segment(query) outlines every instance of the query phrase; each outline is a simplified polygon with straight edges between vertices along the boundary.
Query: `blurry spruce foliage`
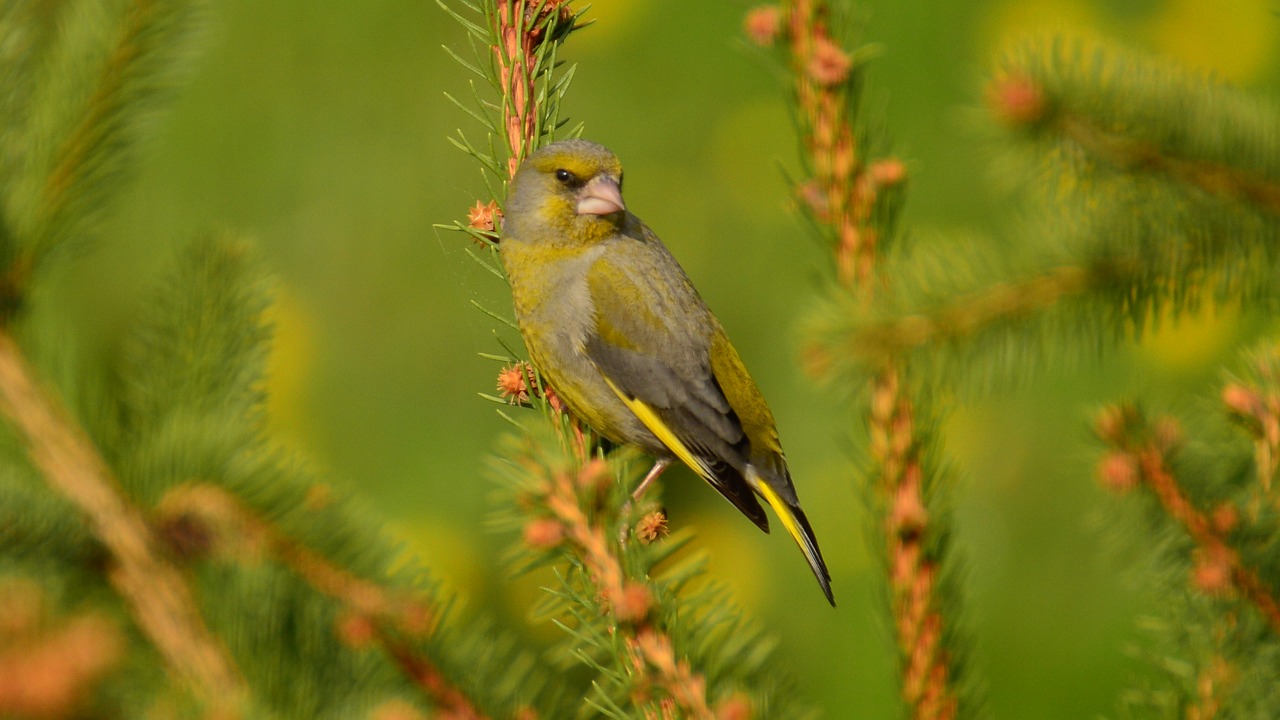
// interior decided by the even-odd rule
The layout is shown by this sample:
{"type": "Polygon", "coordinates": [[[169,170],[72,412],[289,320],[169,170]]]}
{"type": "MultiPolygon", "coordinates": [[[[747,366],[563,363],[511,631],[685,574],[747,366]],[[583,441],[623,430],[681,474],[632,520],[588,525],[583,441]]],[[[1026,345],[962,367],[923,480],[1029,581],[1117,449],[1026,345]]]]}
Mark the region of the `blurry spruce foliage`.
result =
{"type": "MultiPolygon", "coordinates": [[[[4,262],[31,262],[29,294],[12,329],[41,374],[101,448],[122,484],[147,507],[180,483],[214,478],[296,540],[389,587],[436,590],[418,571],[420,561],[469,605],[417,651],[432,654],[454,677],[473,677],[501,717],[524,701],[547,708],[567,701],[540,691],[536,668],[474,620],[494,616],[508,635],[528,645],[560,635],[524,616],[542,595],[545,575],[512,581],[499,558],[506,540],[485,530],[494,488],[478,469],[506,424],[475,394],[493,386],[494,366],[475,357],[493,351],[493,323],[469,302],[504,303],[503,288],[463,253],[464,241],[435,234],[431,224],[461,215],[483,186],[470,160],[443,142],[462,121],[440,93],[458,91],[454,65],[440,44],[460,49],[458,28],[431,2],[158,3],[142,47],[153,53],[123,81],[87,147],[101,159],[68,188],[67,202],[45,213],[41,185],[56,165],[57,140],[78,131],[128,1],[2,4],[4,262]],[[530,676],[526,695],[483,682],[503,669],[530,676]],[[336,502],[315,489],[321,478],[338,486],[336,502]],[[300,448],[322,471],[288,458],[300,448]]],[[[598,23],[576,35],[564,56],[580,65],[566,112],[619,154],[628,168],[628,202],[666,239],[733,337],[776,413],[797,483],[828,554],[841,607],[821,607],[793,547],[777,535],[763,537],[683,470],[664,482],[667,509],[710,553],[707,569],[779,642],[772,662],[800,680],[799,694],[830,717],[887,717],[896,705],[886,631],[876,609],[878,563],[865,555],[860,504],[851,490],[857,448],[847,446],[858,411],[812,383],[798,369],[798,318],[820,293],[822,252],[804,237],[783,196],[795,143],[779,85],[736,45],[744,4],[608,0],[590,11],[598,23]]],[[[972,380],[986,390],[961,396],[946,433],[967,486],[958,494],[956,529],[965,554],[980,673],[995,717],[1080,718],[1118,711],[1175,716],[1200,667],[1175,660],[1189,646],[1216,651],[1197,626],[1176,619],[1221,610],[1187,592],[1187,578],[1169,563],[1165,584],[1153,584],[1131,568],[1161,561],[1132,548],[1154,526],[1164,549],[1177,534],[1154,519],[1117,518],[1114,497],[1088,482],[1099,451],[1088,422],[1097,405],[1127,394],[1210,418],[1225,366],[1242,384],[1274,382],[1238,349],[1275,332],[1268,253],[1188,241],[1186,254],[1147,275],[1114,336],[1090,336],[1065,320],[1073,364],[1042,363],[1024,352],[1041,337],[1015,322],[986,342],[1023,381],[1010,387],[1003,371],[972,380]],[[1178,268],[1203,268],[1196,285],[1176,285],[1178,268]]],[[[1025,32],[1068,31],[1117,39],[1193,69],[1215,73],[1256,96],[1276,90],[1279,24],[1264,1],[869,3],[864,35],[883,44],[869,99],[913,171],[905,217],[916,246],[943,245],[940,256],[991,258],[985,240],[958,252],[958,236],[992,236],[1013,261],[946,278],[923,277],[898,308],[904,315],[1046,260],[1019,251],[1040,245],[1055,206],[1083,202],[1069,176],[1091,162],[1049,175],[1045,216],[1012,223],[1007,190],[1046,176],[1027,171],[1027,154],[1045,150],[995,139],[974,108],[995,57],[1023,57],[1029,74],[1068,94],[1098,77],[1060,77],[1036,56],[1001,55],[1006,41],[1025,32]]],[[[416,697],[414,688],[380,655],[355,653],[336,635],[293,636],[286,646],[232,628],[340,625],[341,603],[300,589],[292,573],[270,562],[241,569],[214,563],[196,572],[208,620],[260,693],[258,713],[298,717],[350,717],[416,697]],[[298,654],[334,660],[321,674],[277,675],[298,654]]],[[[53,628],[89,618],[99,649],[132,649],[95,698],[96,717],[140,715],[166,684],[101,573],[102,549],[66,502],[53,497],[7,435],[0,483],[0,558],[11,608],[25,608],[53,628]]],[[[1255,154],[1206,135],[1172,131],[1143,141],[1179,143],[1217,161],[1274,178],[1274,112],[1226,90],[1182,93],[1161,66],[1146,77],[1164,89],[1153,106],[1180,110],[1130,117],[1135,127],[1176,116],[1178,122],[1213,122],[1213,111],[1244,112],[1260,127],[1255,154]]],[[[1274,238],[1274,218],[1247,207],[1245,221],[1215,195],[1159,188],[1185,214],[1208,205],[1214,237],[1274,238]]],[[[1122,193],[1095,193],[1117,215],[1168,217],[1122,193]]],[[[963,353],[926,356],[943,373],[984,367],[963,353]]],[[[1245,480],[1246,472],[1216,478],[1201,500],[1219,500],[1245,480]]],[[[1245,467],[1251,452],[1228,428],[1221,446],[1245,467]]],[[[1264,688],[1273,649],[1246,679],[1264,688]]],[[[1130,97],[1091,97],[1104,107],[1125,106],[1130,97]]],[[[873,318],[872,328],[892,328],[894,314],[873,318]]],[[[164,699],[165,709],[187,707],[185,695],[164,699]]]]}

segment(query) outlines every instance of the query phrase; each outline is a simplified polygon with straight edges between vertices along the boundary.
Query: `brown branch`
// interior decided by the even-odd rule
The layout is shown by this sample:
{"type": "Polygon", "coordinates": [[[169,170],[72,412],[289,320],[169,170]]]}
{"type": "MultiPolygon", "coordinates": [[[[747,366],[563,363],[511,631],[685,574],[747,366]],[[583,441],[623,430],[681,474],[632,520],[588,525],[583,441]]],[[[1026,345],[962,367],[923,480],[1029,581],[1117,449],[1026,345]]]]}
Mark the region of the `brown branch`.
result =
{"type": "Polygon", "coordinates": [[[439,613],[424,595],[384,586],[358,576],[288,536],[225,489],[209,484],[190,484],[171,489],[159,503],[158,514],[163,527],[172,529],[171,536],[197,537],[193,551],[231,559],[255,559],[264,555],[283,563],[317,591],[344,604],[347,615],[340,619],[339,635],[351,646],[362,646],[373,640],[382,646],[410,680],[421,688],[446,717],[462,720],[483,720],[487,718],[466,693],[405,638],[422,638],[430,635],[438,626],[439,613]]]}
{"type": "Polygon", "coordinates": [[[1039,80],[1021,71],[1008,70],[995,77],[985,95],[996,117],[1009,126],[1059,132],[1062,137],[1078,146],[1086,154],[1123,172],[1144,172],[1164,175],[1177,182],[1196,187],[1208,194],[1251,204],[1273,214],[1280,214],[1280,184],[1259,175],[1223,163],[1177,157],[1156,143],[1124,134],[1093,117],[1072,111],[1048,95],[1045,87],[1039,80]]]}
{"type": "Polygon", "coordinates": [[[1271,593],[1270,589],[1251,568],[1245,566],[1237,551],[1228,545],[1213,521],[1196,507],[1185,494],[1166,462],[1164,449],[1157,440],[1152,440],[1147,445],[1136,450],[1138,464],[1143,482],[1156,496],[1167,514],[1179,522],[1212,562],[1225,567],[1232,583],[1259,610],[1274,632],[1280,633],[1280,603],[1271,593]]]}
{"type": "Polygon", "coordinates": [[[130,504],[90,441],[39,382],[10,334],[0,329],[0,410],[26,443],[30,457],[50,486],[70,500],[86,517],[92,529],[111,555],[112,565],[108,579],[128,605],[139,628],[151,640],[176,676],[189,685],[222,717],[237,717],[239,705],[249,696],[247,686],[221,644],[207,629],[183,575],[164,555],[138,509],[130,504]]]}
{"type": "Polygon", "coordinates": [[[1183,440],[1175,419],[1167,418],[1149,424],[1139,409],[1130,403],[1106,408],[1098,416],[1095,426],[1098,436],[1115,449],[1101,460],[1097,469],[1104,484],[1121,493],[1142,484],[1153,493],[1166,514],[1180,524],[1196,544],[1194,584],[1204,592],[1219,593],[1233,587],[1258,609],[1273,631],[1280,633],[1280,605],[1272,591],[1251,568],[1245,565],[1239,553],[1227,541],[1226,536],[1236,524],[1238,513],[1232,504],[1225,504],[1210,514],[1200,511],[1186,494],[1169,466],[1168,459],[1183,440]]]}
{"type": "Polygon", "coordinates": [[[266,555],[281,562],[319,592],[340,601],[349,612],[386,623],[400,631],[416,637],[428,635],[435,630],[439,614],[422,594],[383,586],[358,576],[288,536],[224,488],[206,482],[178,486],[168,491],[157,506],[157,522],[184,554],[204,554],[231,559],[254,559],[266,555]],[[196,542],[182,542],[181,536],[196,537],[196,542]]]}
{"type": "MultiPolygon", "coordinates": [[[[836,240],[832,255],[840,283],[866,303],[874,299],[884,224],[876,213],[883,189],[905,181],[906,167],[894,157],[870,162],[861,156],[849,94],[857,91],[853,79],[855,60],[834,41],[827,23],[827,4],[819,0],[792,0],[784,5],[790,62],[808,164],[814,176],[795,190],[815,222],[830,229],[836,240]]],[[[912,719],[949,720],[957,715],[959,703],[950,674],[950,656],[943,643],[944,620],[938,595],[938,559],[926,549],[935,540],[924,496],[925,471],[919,454],[925,439],[916,426],[916,407],[905,385],[905,369],[895,355],[887,360],[872,382],[872,405],[870,410],[871,454],[877,465],[870,482],[885,507],[884,527],[895,634],[900,653],[901,695],[912,719]]],[[[1012,299],[997,295],[980,308],[986,314],[1007,307],[1012,299]]],[[[759,13],[748,24],[764,27],[759,13]]],[[[907,328],[919,335],[920,327],[907,328]]],[[[767,39],[768,33],[752,34],[767,39]]]]}
{"type": "Polygon", "coordinates": [[[1273,214],[1280,214],[1280,185],[1262,177],[1222,163],[1187,159],[1169,155],[1157,144],[1137,139],[1104,129],[1090,118],[1063,113],[1056,123],[1062,134],[1093,156],[1107,162],[1124,172],[1147,172],[1163,174],[1178,182],[1197,187],[1210,195],[1245,202],[1273,214]]]}
{"type": "Polygon", "coordinates": [[[787,8],[788,36],[795,96],[803,123],[803,139],[814,178],[797,188],[797,193],[816,219],[832,228],[836,238],[835,257],[839,279],[847,286],[866,285],[871,278],[878,254],[879,230],[871,220],[880,187],[902,182],[906,171],[898,160],[884,160],[874,170],[860,157],[855,132],[848,116],[849,75],[854,68],[854,59],[834,42],[827,27],[825,3],[818,0],[793,0],[787,8]]]}
{"type": "Polygon", "coordinates": [[[450,682],[448,678],[431,662],[407,643],[379,630],[375,636],[402,671],[412,682],[425,691],[440,712],[440,717],[452,720],[488,720],[488,716],[482,713],[463,692],[450,682]]]}
{"type": "Polygon", "coordinates": [[[941,641],[945,620],[939,607],[937,592],[938,561],[925,548],[932,529],[922,487],[924,476],[911,398],[902,391],[898,372],[888,369],[875,380],[870,420],[872,457],[877,461],[877,487],[887,502],[884,525],[889,567],[889,583],[895,635],[901,654],[901,693],[913,719],[952,720],[958,713],[958,699],[950,683],[950,655],[941,641]]]}
{"type": "MultiPolygon", "coordinates": [[[[662,688],[667,698],[657,701],[672,703],[682,712],[677,716],[703,720],[714,720],[716,716],[708,703],[705,677],[693,671],[689,662],[677,656],[672,639],[652,621],[653,593],[644,581],[628,577],[618,553],[620,549],[603,524],[591,520],[582,505],[582,496],[595,497],[613,483],[606,461],[597,458],[586,462],[574,473],[550,471],[544,481],[545,495],[544,502],[558,526],[553,533],[544,528],[539,534],[558,543],[563,539],[581,561],[598,593],[603,611],[609,614],[626,647],[634,702],[643,703],[654,702],[645,696],[651,687],[662,688]]],[[[732,701],[740,704],[743,700],[736,697],[732,701]]]]}
{"type": "Polygon", "coordinates": [[[502,110],[503,115],[502,124],[509,153],[508,162],[508,175],[513,178],[522,160],[536,148],[538,117],[535,58],[537,49],[557,24],[569,21],[572,16],[568,7],[568,0],[498,0],[498,37],[501,44],[492,48],[498,63],[500,87],[503,95],[502,110]]]}
{"type": "Polygon", "coordinates": [[[932,314],[916,314],[867,328],[857,333],[854,352],[865,354],[872,348],[879,354],[889,357],[902,354],[931,343],[972,335],[1002,320],[1028,316],[1052,306],[1065,298],[1082,293],[1095,281],[1095,274],[1088,268],[1065,266],[1017,282],[996,284],[971,295],[957,299],[932,314]]]}

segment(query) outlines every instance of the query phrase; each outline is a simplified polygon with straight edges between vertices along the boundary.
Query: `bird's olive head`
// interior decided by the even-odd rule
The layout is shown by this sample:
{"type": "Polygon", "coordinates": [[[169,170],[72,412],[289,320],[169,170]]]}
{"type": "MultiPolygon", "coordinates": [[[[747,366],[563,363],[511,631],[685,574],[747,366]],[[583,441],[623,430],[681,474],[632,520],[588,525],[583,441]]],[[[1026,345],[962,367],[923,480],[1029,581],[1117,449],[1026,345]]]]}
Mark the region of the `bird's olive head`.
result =
{"type": "Polygon", "coordinates": [[[626,221],[627,211],[621,192],[622,168],[616,156],[603,146],[584,140],[566,140],[551,144],[535,152],[523,162],[511,184],[508,200],[504,236],[512,235],[523,240],[545,240],[570,244],[586,244],[599,241],[616,233],[626,221]]]}

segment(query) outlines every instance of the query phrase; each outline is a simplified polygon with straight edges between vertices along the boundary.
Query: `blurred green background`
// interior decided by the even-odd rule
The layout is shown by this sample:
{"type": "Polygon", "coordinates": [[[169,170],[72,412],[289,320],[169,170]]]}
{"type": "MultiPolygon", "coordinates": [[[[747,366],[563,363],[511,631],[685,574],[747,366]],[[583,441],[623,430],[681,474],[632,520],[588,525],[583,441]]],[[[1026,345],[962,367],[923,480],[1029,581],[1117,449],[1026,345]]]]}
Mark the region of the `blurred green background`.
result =
{"type": "MultiPolygon", "coordinates": [[[[470,306],[472,299],[503,307],[505,288],[466,257],[464,236],[433,231],[432,224],[459,218],[485,191],[476,167],[444,139],[456,128],[479,129],[442,96],[465,94],[465,77],[439,46],[466,50],[462,31],[431,0],[223,0],[215,4],[198,67],[142,148],[141,168],[102,229],[103,242],[70,263],[64,278],[69,316],[105,343],[118,334],[174,245],[198,232],[226,228],[250,235],[279,283],[278,337],[271,365],[271,417],[284,441],[387,518],[388,531],[404,539],[472,612],[504,614],[518,627],[537,590],[535,580],[509,581],[500,560],[504,541],[484,529],[492,487],[481,467],[504,423],[477,392],[491,392],[497,367],[476,354],[497,351],[494,322],[470,306]]],[[[892,717],[892,651],[878,613],[878,565],[865,549],[867,522],[853,484],[861,412],[801,375],[795,322],[819,293],[824,257],[789,209],[782,169],[798,167],[785,93],[770,69],[739,40],[745,2],[598,0],[589,15],[599,22],[572,39],[563,56],[580,65],[565,110],[621,157],[627,169],[628,204],[664,238],[727,328],[774,408],[802,498],[830,561],[839,608],[827,609],[796,547],[782,535],[764,536],[685,470],[668,474],[665,493],[672,524],[697,527],[700,546],[711,550],[710,572],[781,639],[780,660],[828,717],[892,717]]],[[[969,564],[970,620],[996,718],[1082,718],[1110,711],[1135,664],[1123,651],[1138,638],[1134,620],[1157,599],[1125,570],[1130,560],[1102,526],[1109,498],[1091,478],[1090,412],[1105,399],[1144,391],[1174,398],[1213,379],[1246,324],[1228,313],[1183,324],[1111,356],[1100,370],[1049,372],[1024,388],[956,406],[946,440],[966,483],[958,502],[958,546],[969,564]]],[[[869,105],[913,171],[904,225],[919,243],[963,233],[999,234],[1008,211],[980,138],[982,80],[1001,47],[1029,32],[1061,31],[1114,38],[1265,93],[1276,84],[1278,21],[1273,0],[987,1],[898,0],[867,2],[866,38],[885,46],[873,69],[869,105]]],[[[526,628],[535,639],[556,636],[546,628],[526,628]]]]}

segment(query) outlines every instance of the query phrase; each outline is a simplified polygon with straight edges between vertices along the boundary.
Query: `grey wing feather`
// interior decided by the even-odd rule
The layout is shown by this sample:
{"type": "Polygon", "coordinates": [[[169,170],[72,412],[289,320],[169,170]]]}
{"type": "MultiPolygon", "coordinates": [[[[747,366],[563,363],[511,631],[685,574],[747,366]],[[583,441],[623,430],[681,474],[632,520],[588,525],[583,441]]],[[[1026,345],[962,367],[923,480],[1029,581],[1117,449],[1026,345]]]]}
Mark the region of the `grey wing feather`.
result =
{"type": "MultiPolygon", "coordinates": [[[[624,295],[615,288],[597,286],[592,298],[597,312],[609,312],[608,323],[643,346],[638,349],[621,347],[605,340],[599,332],[589,334],[582,350],[620,392],[649,406],[668,429],[697,457],[710,483],[763,530],[768,531],[768,518],[743,474],[750,450],[743,428],[712,373],[709,360],[709,341],[688,329],[700,323],[716,322],[673,260],[659,242],[656,247],[628,248],[634,252],[658,252],[662,256],[648,260],[671,263],[675,272],[662,276],[669,284],[659,287],[643,287],[653,282],[631,276],[622,281],[616,271],[601,274],[632,285],[624,295]],[[620,296],[643,299],[648,306],[640,313],[633,307],[623,311],[620,296]],[[693,323],[678,325],[670,320],[678,314],[694,314],[693,323]],[[642,317],[658,320],[658,327],[651,324],[640,325],[642,317]]],[[[609,253],[597,262],[611,263],[609,253]]]]}

